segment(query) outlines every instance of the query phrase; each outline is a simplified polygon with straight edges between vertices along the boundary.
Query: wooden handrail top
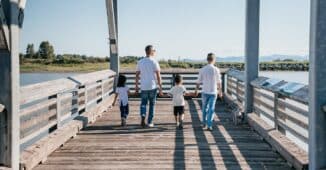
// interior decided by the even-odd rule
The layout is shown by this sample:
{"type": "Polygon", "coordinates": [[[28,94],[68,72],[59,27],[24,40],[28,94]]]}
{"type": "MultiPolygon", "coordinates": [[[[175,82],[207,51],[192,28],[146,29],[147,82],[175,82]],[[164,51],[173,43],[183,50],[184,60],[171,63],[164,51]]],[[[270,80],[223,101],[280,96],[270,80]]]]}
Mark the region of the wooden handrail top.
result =
{"type": "Polygon", "coordinates": [[[115,72],[114,72],[110,70],[104,70],[102,71],[101,71],[79,75],[68,78],[64,78],[45,82],[29,85],[21,87],[20,92],[21,96],[20,103],[22,105],[38,100],[46,98],[57,94],[66,92],[71,91],[79,86],[84,85],[95,83],[109,78],[115,76],[115,72]]]}
{"type": "MultiPolygon", "coordinates": [[[[161,73],[164,74],[198,74],[199,70],[200,69],[161,69],[161,73]]],[[[124,69],[120,71],[120,73],[125,74],[135,74],[136,70],[134,69],[124,69]]],[[[222,74],[226,73],[228,69],[221,68],[220,70],[222,74]]]]}
{"type": "Polygon", "coordinates": [[[76,88],[76,83],[70,80],[64,78],[62,79],[61,79],[40,83],[24,86],[20,88],[20,92],[21,96],[20,103],[22,105],[51,96],[55,95],[62,92],[76,88]]]}
{"type": "Polygon", "coordinates": [[[111,70],[104,70],[96,72],[95,72],[84,74],[79,75],[70,77],[68,78],[74,81],[80,85],[85,85],[93,83],[98,81],[107,79],[116,75],[116,73],[111,70]]]}

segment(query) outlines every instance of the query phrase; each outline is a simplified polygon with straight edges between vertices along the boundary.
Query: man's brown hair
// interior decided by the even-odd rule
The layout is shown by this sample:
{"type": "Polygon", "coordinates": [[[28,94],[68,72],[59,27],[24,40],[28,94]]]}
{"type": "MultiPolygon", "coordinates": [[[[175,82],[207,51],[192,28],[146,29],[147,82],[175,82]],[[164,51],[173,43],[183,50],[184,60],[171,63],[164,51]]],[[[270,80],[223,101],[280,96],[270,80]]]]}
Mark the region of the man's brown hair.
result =
{"type": "Polygon", "coordinates": [[[215,54],[213,53],[209,53],[207,56],[207,60],[208,62],[212,62],[215,58],[215,54]]]}
{"type": "Polygon", "coordinates": [[[153,45],[147,45],[145,48],[145,50],[146,54],[150,54],[151,50],[153,49],[153,45]]]}

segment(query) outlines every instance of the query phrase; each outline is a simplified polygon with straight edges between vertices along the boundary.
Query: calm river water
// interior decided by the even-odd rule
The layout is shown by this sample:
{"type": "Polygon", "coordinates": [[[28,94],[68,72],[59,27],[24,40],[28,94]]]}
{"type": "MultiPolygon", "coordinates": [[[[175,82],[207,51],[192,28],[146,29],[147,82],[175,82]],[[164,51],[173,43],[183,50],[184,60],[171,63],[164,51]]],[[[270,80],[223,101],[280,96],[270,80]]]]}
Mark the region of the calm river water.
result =
{"type": "MultiPolygon", "coordinates": [[[[20,77],[20,81],[22,86],[41,82],[58,79],[79,74],[80,73],[22,73],[20,77]]],[[[281,71],[277,71],[273,72],[268,71],[266,72],[260,72],[260,76],[263,76],[278,79],[305,84],[308,84],[308,72],[281,71]]]]}

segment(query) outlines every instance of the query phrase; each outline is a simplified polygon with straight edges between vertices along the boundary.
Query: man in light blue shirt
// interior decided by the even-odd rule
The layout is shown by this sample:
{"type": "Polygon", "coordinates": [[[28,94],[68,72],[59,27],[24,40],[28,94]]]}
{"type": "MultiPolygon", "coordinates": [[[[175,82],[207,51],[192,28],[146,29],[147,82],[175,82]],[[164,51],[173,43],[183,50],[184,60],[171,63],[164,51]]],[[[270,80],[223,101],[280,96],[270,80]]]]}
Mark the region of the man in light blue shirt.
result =
{"type": "Polygon", "coordinates": [[[207,57],[207,60],[208,64],[199,71],[199,75],[196,88],[195,93],[198,94],[198,90],[200,85],[202,84],[202,111],[203,115],[202,119],[204,128],[209,130],[211,131],[213,130],[212,125],[214,119],[215,111],[215,106],[218,94],[220,98],[221,97],[223,96],[222,91],[222,84],[220,72],[219,68],[215,67],[214,65],[216,58],[215,54],[211,53],[209,53],[207,57]]]}
{"type": "Polygon", "coordinates": [[[138,93],[139,89],[138,84],[140,78],[141,94],[141,103],[140,107],[141,123],[141,127],[145,127],[146,112],[147,108],[147,104],[149,101],[149,113],[147,121],[149,127],[154,127],[153,120],[154,116],[156,99],[157,93],[157,89],[159,89],[159,93],[161,97],[163,95],[162,90],[161,78],[160,71],[160,67],[158,62],[154,59],[155,53],[156,51],[152,45],[149,45],[145,47],[146,57],[142,59],[137,63],[136,76],[136,81],[135,85],[136,93],[138,93]]]}

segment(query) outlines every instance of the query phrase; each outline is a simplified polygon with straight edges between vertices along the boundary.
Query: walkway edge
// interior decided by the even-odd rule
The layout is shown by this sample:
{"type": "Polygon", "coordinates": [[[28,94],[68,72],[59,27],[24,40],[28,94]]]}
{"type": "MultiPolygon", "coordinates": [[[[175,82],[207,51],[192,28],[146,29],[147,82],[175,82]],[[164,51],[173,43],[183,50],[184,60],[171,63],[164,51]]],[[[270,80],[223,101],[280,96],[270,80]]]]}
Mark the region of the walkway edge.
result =
{"type": "Polygon", "coordinates": [[[308,169],[309,162],[308,157],[308,153],[302,149],[300,148],[294,143],[287,138],[281,133],[274,128],[269,125],[263,120],[260,118],[254,113],[250,113],[249,115],[248,113],[248,122],[252,128],[260,134],[274,149],[278,152],[293,166],[297,169],[308,169]]]}
{"type": "Polygon", "coordinates": [[[108,106],[112,104],[113,96],[110,96],[103,102],[97,107],[94,108],[89,111],[84,113],[60,128],[53,133],[39,141],[22,151],[21,155],[20,164],[20,170],[30,170],[39,164],[44,162],[50,154],[60,147],[65,143],[72,138],[77,135],[78,132],[89,124],[94,123],[99,116],[100,118],[102,114],[107,111],[108,106]]]}

